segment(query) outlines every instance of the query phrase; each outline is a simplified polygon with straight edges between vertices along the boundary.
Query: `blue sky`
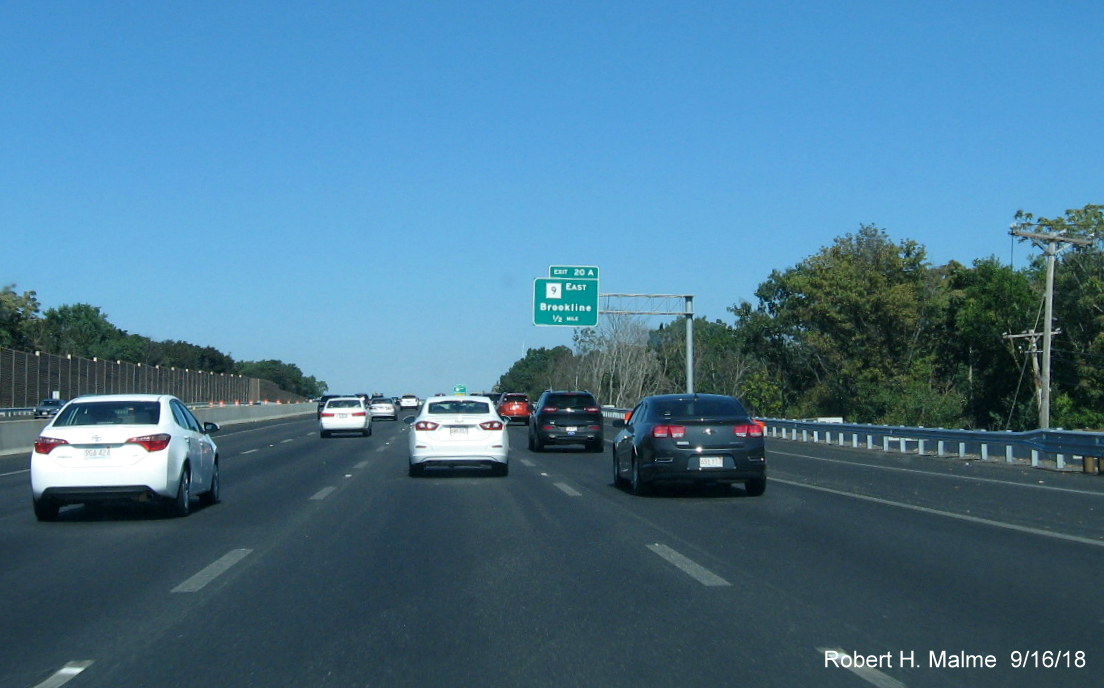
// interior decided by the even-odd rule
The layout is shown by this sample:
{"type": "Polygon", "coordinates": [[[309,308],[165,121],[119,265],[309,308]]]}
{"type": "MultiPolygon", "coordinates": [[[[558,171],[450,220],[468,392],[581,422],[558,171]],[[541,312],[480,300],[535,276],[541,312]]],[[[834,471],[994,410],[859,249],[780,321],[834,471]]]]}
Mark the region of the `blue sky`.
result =
{"type": "Polygon", "coordinates": [[[749,299],[773,269],[784,270],[867,223],[926,246],[933,265],[995,256],[1021,264],[1033,253],[1006,233],[1017,209],[1050,218],[1103,199],[1104,179],[1104,4],[1093,1],[587,2],[128,2],[0,1],[0,282],[37,292],[44,308],[77,303],[98,305],[115,325],[133,333],[215,347],[239,360],[277,359],[296,364],[337,391],[433,394],[459,384],[488,389],[529,347],[571,345],[572,329],[532,325],[532,281],[553,265],[599,265],[602,293],[693,293],[698,315],[732,322],[727,306],[749,299]]]}

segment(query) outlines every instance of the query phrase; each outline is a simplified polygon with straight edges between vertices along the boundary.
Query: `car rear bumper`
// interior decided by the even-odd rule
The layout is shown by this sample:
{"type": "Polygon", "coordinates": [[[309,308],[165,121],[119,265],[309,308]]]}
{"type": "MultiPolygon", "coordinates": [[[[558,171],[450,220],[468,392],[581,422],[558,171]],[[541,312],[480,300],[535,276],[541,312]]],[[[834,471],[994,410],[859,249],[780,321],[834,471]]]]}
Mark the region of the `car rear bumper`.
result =
{"type": "Polygon", "coordinates": [[[121,485],[119,486],[84,487],[56,487],[48,488],[39,495],[35,494],[37,499],[44,500],[60,505],[96,502],[137,501],[154,501],[175,496],[175,490],[170,494],[166,494],[146,485],[121,485]]]}
{"type": "Polygon", "coordinates": [[[539,429],[534,432],[542,444],[594,444],[604,442],[604,432],[601,430],[581,430],[572,431],[539,429]]]}
{"type": "Polygon", "coordinates": [[[672,456],[659,457],[649,462],[641,462],[639,469],[642,478],[649,482],[664,483],[734,483],[766,477],[766,465],[765,456],[760,454],[741,455],[731,454],[721,456],[723,466],[715,468],[701,466],[702,455],[695,453],[689,453],[672,456]]]}

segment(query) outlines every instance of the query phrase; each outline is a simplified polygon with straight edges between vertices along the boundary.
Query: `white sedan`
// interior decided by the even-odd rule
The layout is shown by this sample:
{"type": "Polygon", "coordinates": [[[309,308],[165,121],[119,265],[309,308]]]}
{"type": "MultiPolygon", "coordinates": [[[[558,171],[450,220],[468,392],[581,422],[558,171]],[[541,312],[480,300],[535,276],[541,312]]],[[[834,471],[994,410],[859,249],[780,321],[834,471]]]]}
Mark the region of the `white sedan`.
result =
{"type": "Polygon", "coordinates": [[[61,507],[68,504],[125,500],[165,502],[173,515],[188,516],[194,492],[208,505],[219,501],[219,463],[217,447],[208,435],[220,429],[214,422],[201,423],[178,398],[168,395],[115,394],[80,397],[72,401],[45,426],[36,440],[31,457],[31,480],[34,511],[39,520],[55,520],[61,507]]]}
{"type": "Polygon", "coordinates": [[[336,432],[355,432],[368,437],[372,432],[371,423],[372,417],[362,398],[354,396],[347,397],[337,397],[327,400],[319,415],[319,423],[320,437],[325,438],[336,432]]]}
{"type": "Polygon", "coordinates": [[[494,474],[504,476],[508,474],[509,439],[505,424],[488,398],[481,396],[440,396],[426,400],[419,414],[412,420],[409,435],[409,472],[412,477],[422,475],[427,466],[489,466],[494,474]]]}

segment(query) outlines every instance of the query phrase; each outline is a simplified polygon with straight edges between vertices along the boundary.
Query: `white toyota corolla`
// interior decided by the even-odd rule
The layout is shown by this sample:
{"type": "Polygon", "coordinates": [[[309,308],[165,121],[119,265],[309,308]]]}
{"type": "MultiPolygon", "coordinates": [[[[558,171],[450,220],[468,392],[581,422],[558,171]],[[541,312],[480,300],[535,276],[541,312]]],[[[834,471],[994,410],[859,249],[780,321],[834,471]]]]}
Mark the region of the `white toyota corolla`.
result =
{"type": "Polygon", "coordinates": [[[197,494],[203,503],[212,504],[219,501],[219,468],[217,446],[208,435],[220,429],[214,422],[201,423],[179,399],[171,395],[118,394],[80,397],[72,401],[45,426],[36,440],[31,457],[31,480],[34,510],[38,520],[54,520],[63,505],[126,499],[167,503],[172,514],[184,517],[189,513],[193,494],[197,494]]]}
{"type": "Polygon", "coordinates": [[[496,475],[506,476],[508,472],[509,439],[505,424],[489,398],[481,396],[441,396],[427,399],[418,415],[412,419],[409,435],[409,472],[412,477],[422,475],[427,466],[489,466],[496,475]]]}

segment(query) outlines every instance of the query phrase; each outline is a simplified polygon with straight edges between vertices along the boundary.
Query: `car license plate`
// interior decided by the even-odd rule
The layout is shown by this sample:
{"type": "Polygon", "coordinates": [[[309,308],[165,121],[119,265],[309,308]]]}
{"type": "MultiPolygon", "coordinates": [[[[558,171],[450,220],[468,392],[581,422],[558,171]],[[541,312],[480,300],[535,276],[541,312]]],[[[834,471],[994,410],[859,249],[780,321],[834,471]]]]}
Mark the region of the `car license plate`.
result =
{"type": "Polygon", "coordinates": [[[453,427],[450,427],[450,436],[464,436],[468,434],[468,428],[463,426],[457,426],[453,427]]]}
{"type": "Polygon", "coordinates": [[[111,454],[110,447],[100,447],[96,448],[88,448],[84,449],[84,458],[89,459],[109,458],[111,454]]]}
{"type": "Polygon", "coordinates": [[[700,469],[723,468],[723,457],[700,457],[699,462],[700,469]]]}
{"type": "Polygon", "coordinates": [[[565,431],[569,433],[575,433],[578,429],[578,427],[574,426],[569,426],[564,428],[565,431]]]}
{"type": "Polygon", "coordinates": [[[348,417],[348,414],[343,413],[339,413],[337,417],[340,419],[344,419],[348,417]]]}

